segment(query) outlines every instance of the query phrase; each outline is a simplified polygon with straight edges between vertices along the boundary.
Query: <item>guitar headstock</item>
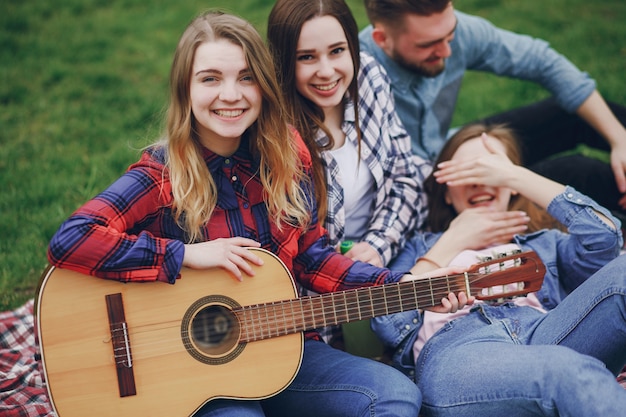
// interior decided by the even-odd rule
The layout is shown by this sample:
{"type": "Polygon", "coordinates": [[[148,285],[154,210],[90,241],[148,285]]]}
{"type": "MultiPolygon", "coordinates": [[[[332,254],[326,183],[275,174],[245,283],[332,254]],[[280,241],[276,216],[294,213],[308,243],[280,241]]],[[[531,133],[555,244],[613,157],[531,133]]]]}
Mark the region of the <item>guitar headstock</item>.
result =
{"type": "Polygon", "coordinates": [[[507,256],[499,257],[474,265],[468,270],[470,292],[479,300],[491,300],[518,296],[537,291],[541,288],[546,270],[545,265],[534,251],[526,251],[507,256]]]}

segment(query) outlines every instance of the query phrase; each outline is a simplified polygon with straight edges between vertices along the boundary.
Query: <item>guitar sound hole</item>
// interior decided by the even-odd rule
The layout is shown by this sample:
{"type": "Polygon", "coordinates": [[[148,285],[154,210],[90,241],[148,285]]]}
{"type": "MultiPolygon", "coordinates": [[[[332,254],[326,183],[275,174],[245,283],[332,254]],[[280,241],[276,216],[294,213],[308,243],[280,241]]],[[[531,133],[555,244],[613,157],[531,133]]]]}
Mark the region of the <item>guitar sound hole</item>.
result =
{"type": "Polygon", "coordinates": [[[213,305],[200,309],[192,319],[190,328],[191,338],[197,348],[201,351],[209,355],[218,355],[230,351],[237,343],[239,335],[239,327],[238,322],[231,310],[226,307],[219,305],[213,305]]]}
{"type": "Polygon", "coordinates": [[[208,365],[220,365],[225,364],[233,360],[244,351],[246,343],[240,343],[240,334],[241,330],[239,320],[233,310],[241,307],[236,301],[228,297],[220,295],[212,295],[198,299],[187,309],[181,322],[181,338],[187,352],[195,359],[208,365]]]}

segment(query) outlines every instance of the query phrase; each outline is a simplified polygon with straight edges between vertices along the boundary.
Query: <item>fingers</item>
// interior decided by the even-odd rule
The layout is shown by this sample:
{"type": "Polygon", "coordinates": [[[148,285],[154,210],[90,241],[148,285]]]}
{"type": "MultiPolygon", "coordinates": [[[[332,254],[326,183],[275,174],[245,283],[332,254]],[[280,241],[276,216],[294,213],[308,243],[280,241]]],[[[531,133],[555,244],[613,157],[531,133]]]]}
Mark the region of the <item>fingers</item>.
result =
{"type": "Polygon", "coordinates": [[[371,264],[379,267],[383,267],[382,260],[379,254],[369,243],[365,242],[358,242],[347,252],[343,255],[355,261],[359,261],[371,264]]]}
{"type": "Polygon", "coordinates": [[[524,233],[528,231],[530,219],[526,212],[520,211],[494,211],[494,208],[480,207],[464,209],[451,223],[447,232],[449,236],[454,237],[454,243],[464,249],[479,249],[490,246],[497,243],[508,242],[516,235],[524,233]]]}
{"type": "Polygon", "coordinates": [[[511,216],[503,216],[502,219],[494,221],[494,232],[500,237],[511,237],[516,234],[523,233],[528,229],[528,225],[530,221],[530,217],[524,212],[504,212],[501,214],[511,214],[511,216]]]}
{"type": "Polygon", "coordinates": [[[379,256],[378,255],[372,256],[367,255],[369,256],[359,256],[352,258],[351,259],[355,261],[358,261],[371,264],[372,265],[383,268],[382,262],[379,256]]]}
{"type": "Polygon", "coordinates": [[[433,175],[438,183],[445,183],[450,184],[451,182],[458,181],[462,179],[467,180],[471,179],[470,175],[475,164],[471,161],[464,161],[458,160],[454,161],[450,160],[451,161],[444,161],[437,165],[437,170],[433,171],[433,175]]]}
{"type": "Polygon", "coordinates": [[[454,313],[468,305],[474,304],[475,299],[473,296],[469,297],[462,291],[458,293],[458,296],[452,292],[448,293],[447,297],[442,298],[441,303],[447,310],[448,313],[454,313]]]}
{"type": "Polygon", "coordinates": [[[263,260],[258,256],[248,249],[236,246],[233,249],[228,259],[226,269],[230,271],[239,281],[243,280],[242,272],[252,277],[255,273],[252,265],[262,266],[263,260]]]}
{"type": "Polygon", "coordinates": [[[505,154],[498,150],[491,144],[488,148],[490,154],[464,159],[455,159],[441,162],[437,165],[437,169],[432,173],[438,183],[450,186],[475,185],[480,185],[503,186],[515,165],[510,160],[505,154]]]}
{"type": "Polygon", "coordinates": [[[458,299],[455,294],[451,292],[452,293],[449,293],[447,297],[442,298],[441,303],[448,311],[450,313],[454,313],[458,310],[459,306],[459,302],[458,299]]]}
{"type": "Polygon", "coordinates": [[[483,144],[488,151],[489,153],[494,154],[506,155],[506,151],[505,153],[503,149],[497,149],[499,148],[493,146],[494,141],[498,139],[494,139],[490,140],[488,135],[487,134],[483,132],[481,135],[481,140],[483,144]]]}
{"type": "Polygon", "coordinates": [[[448,186],[479,185],[487,185],[485,182],[492,174],[485,169],[476,165],[476,160],[470,161],[446,161],[438,165],[438,170],[433,172],[436,181],[441,184],[447,184],[448,186]]]}
{"type": "Polygon", "coordinates": [[[254,265],[259,266],[263,264],[263,260],[254,251],[250,251],[249,248],[260,247],[260,243],[250,239],[244,238],[223,238],[210,241],[185,245],[185,251],[183,259],[183,265],[195,269],[204,269],[216,267],[220,267],[229,272],[236,280],[241,281],[244,273],[250,276],[254,276],[254,265]]]}
{"type": "MultiPolygon", "coordinates": [[[[234,237],[232,238],[225,238],[224,240],[228,241],[231,244],[236,246],[249,247],[259,247],[261,246],[260,242],[256,241],[252,239],[241,237],[234,237]]],[[[217,239],[217,241],[221,240],[223,239],[217,239]]]]}
{"type": "Polygon", "coordinates": [[[452,291],[446,297],[442,298],[441,302],[442,308],[435,308],[432,310],[441,313],[454,313],[462,309],[468,305],[472,305],[475,301],[475,296],[467,296],[465,292],[460,292],[456,296],[452,291]]]}
{"type": "Polygon", "coordinates": [[[469,296],[464,292],[460,292],[458,296],[459,304],[459,308],[462,308],[468,305],[472,305],[475,301],[475,297],[473,296],[469,296]]]}
{"type": "Polygon", "coordinates": [[[442,298],[440,302],[440,305],[431,307],[426,309],[438,313],[454,313],[466,306],[468,304],[473,304],[474,300],[474,297],[468,298],[464,292],[459,292],[458,296],[451,292],[447,296],[442,298]]]}

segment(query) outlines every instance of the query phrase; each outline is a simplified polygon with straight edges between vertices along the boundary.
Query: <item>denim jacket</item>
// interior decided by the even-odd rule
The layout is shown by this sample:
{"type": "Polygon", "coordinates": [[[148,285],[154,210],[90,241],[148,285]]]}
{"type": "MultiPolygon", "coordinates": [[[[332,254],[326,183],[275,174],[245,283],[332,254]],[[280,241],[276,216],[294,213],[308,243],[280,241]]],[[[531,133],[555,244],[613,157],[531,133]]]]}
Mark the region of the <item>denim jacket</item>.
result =
{"type": "Polygon", "coordinates": [[[484,19],[455,11],[457,22],[454,39],[450,42],[451,56],[447,58],[445,70],[438,76],[429,78],[418,75],[400,66],[387,56],[383,50],[373,42],[371,25],[359,33],[361,49],[373,56],[385,69],[390,78],[396,106],[400,118],[411,138],[413,153],[431,161],[435,160],[447,138],[463,77],[467,70],[478,70],[518,79],[528,80],[539,84],[552,93],[558,104],[567,111],[574,112],[596,88],[595,81],[575,66],[566,58],[551,48],[546,41],[500,29],[484,19]]]}
{"type": "MultiPolygon", "coordinates": [[[[567,227],[569,234],[556,230],[543,230],[527,235],[516,235],[514,241],[525,251],[534,250],[546,266],[546,272],[542,288],[535,294],[545,309],[549,310],[557,306],[564,297],[604,265],[619,255],[623,242],[620,222],[607,210],[588,197],[567,186],[563,193],[555,197],[548,207],[549,213],[567,227]],[[602,213],[614,223],[616,229],[612,230],[598,217],[594,210],[602,213]]],[[[422,316],[418,309],[376,318],[372,320],[372,328],[387,347],[393,348],[393,365],[413,378],[415,360],[412,353],[412,348],[422,324],[422,316]]],[[[425,233],[413,237],[416,249],[415,259],[425,254],[435,243],[443,233],[425,233]]]]}

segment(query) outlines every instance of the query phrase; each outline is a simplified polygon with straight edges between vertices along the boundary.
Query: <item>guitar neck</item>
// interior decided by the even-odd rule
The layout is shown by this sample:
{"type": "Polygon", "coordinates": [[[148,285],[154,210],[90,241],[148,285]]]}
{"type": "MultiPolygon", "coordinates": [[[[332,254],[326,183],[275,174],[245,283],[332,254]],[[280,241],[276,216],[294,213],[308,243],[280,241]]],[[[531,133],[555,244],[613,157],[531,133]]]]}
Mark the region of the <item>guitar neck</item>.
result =
{"type": "Polygon", "coordinates": [[[292,300],[280,301],[243,307],[234,310],[242,326],[241,342],[249,342],[304,331],[326,326],[362,320],[384,315],[430,307],[440,304],[442,298],[451,292],[465,291],[469,293],[469,285],[466,274],[440,277],[368,287],[300,298],[292,300]]]}

